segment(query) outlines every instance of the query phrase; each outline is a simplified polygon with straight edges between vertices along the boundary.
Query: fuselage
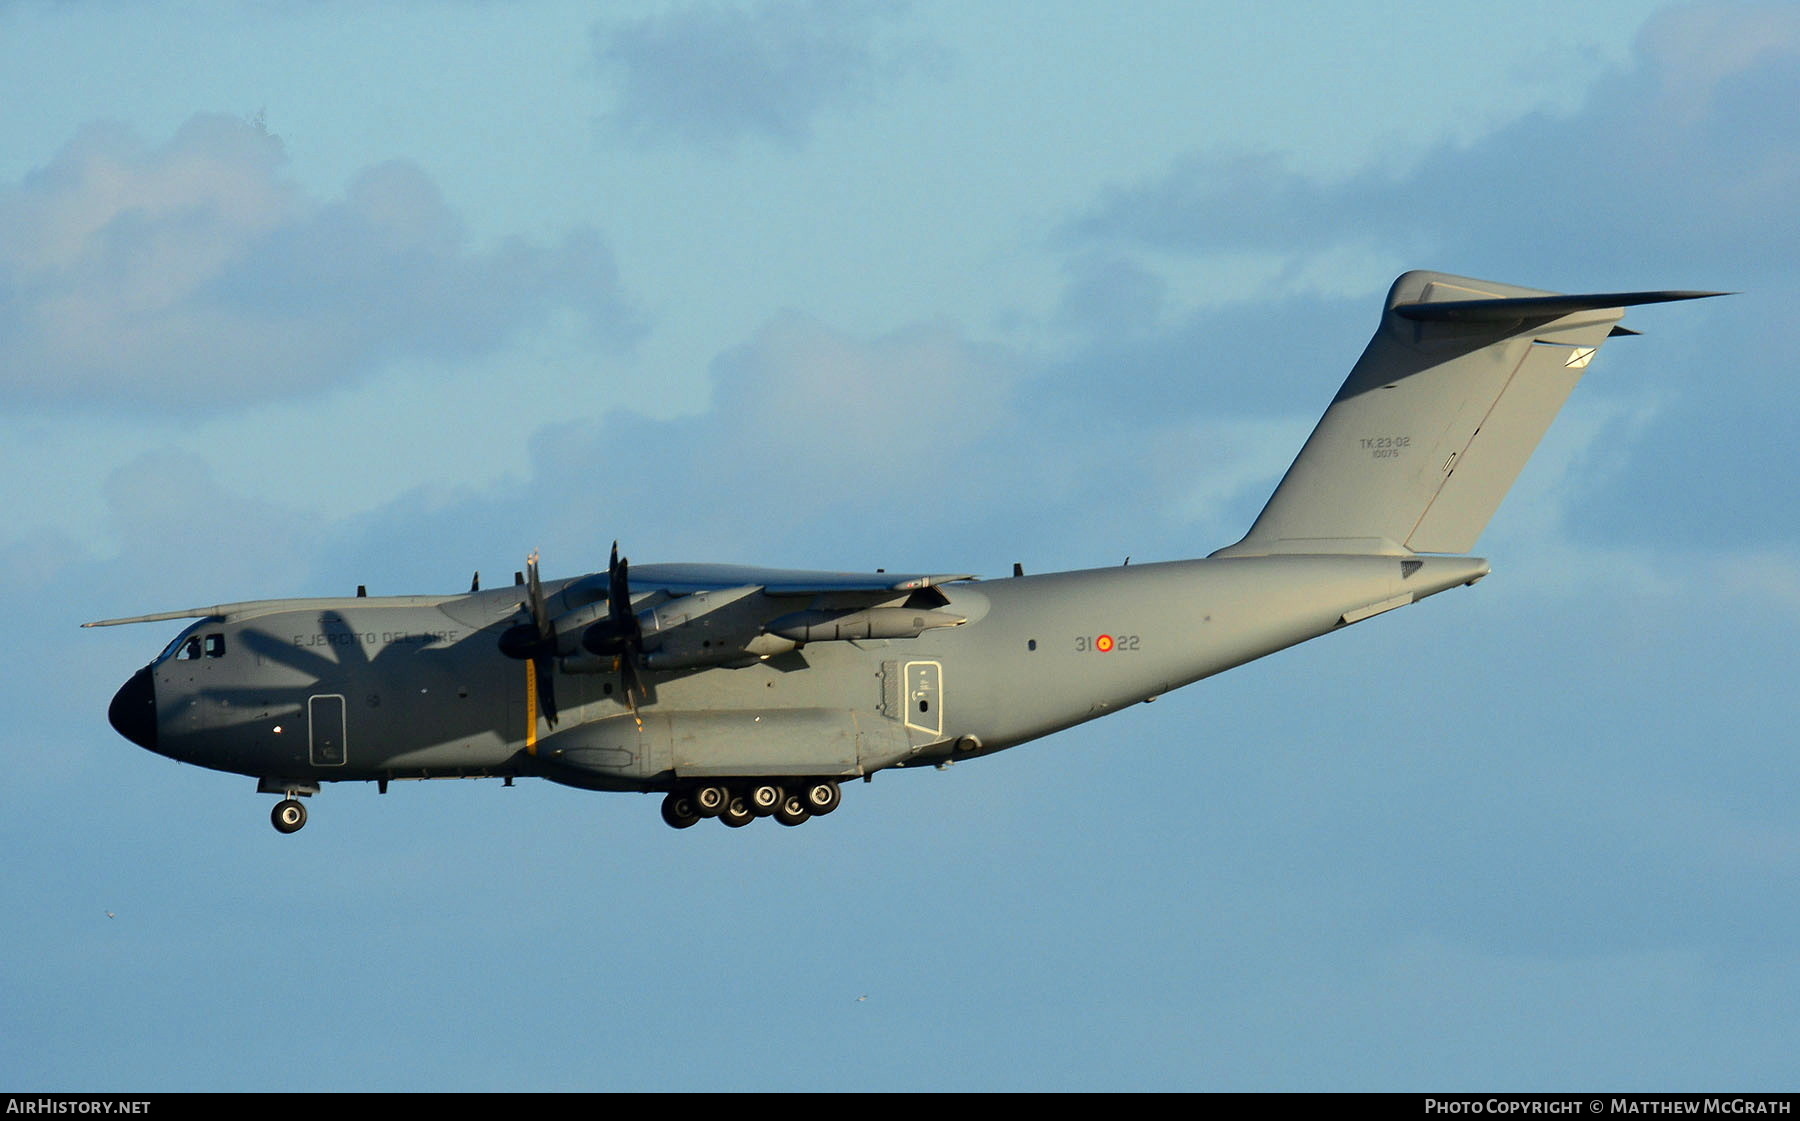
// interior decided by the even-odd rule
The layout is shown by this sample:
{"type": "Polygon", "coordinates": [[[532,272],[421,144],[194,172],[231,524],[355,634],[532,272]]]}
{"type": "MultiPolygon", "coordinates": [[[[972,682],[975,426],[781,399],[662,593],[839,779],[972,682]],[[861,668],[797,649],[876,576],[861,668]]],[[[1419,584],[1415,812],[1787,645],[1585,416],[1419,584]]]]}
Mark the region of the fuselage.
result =
{"type": "MultiPolygon", "coordinates": [[[[453,596],[295,600],[242,604],[195,622],[118,693],[111,715],[120,732],[151,750],[191,763],[301,788],[331,781],[533,775],[594,789],[669,790],[698,780],[771,776],[851,776],[990,753],[1093,719],[1366,617],[1482,576],[1488,566],[1476,557],[1287,556],[1208,559],[943,584],[944,610],[964,621],[907,637],[805,642],[787,652],[668,671],[642,671],[647,693],[634,708],[617,665],[586,657],[560,658],[542,697],[534,664],[501,654],[500,635],[521,618],[519,589],[504,588],[453,596]]],[[[792,614],[794,601],[746,596],[741,588],[664,590],[657,565],[633,570],[633,597],[707,606],[709,594],[734,603],[740,630],[746,613],[766,621],[792,614]]]]}

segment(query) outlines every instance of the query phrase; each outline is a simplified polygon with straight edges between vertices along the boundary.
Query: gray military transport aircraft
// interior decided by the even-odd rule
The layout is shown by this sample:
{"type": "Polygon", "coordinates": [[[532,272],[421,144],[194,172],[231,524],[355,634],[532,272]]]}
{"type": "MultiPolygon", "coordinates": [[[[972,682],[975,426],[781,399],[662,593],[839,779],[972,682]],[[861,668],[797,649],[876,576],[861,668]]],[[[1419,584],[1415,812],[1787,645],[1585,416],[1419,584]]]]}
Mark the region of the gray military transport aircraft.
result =
{"type": "Polygon", "coordinates": [[[257,778],[259,792],[283,795],[271,817],[281,833],[299,831],[308,816],[301,800],[329,782],[442,778],[535,776],[591,790],[661,792],[663,820],[680,829],[712,816],[736,828],[764,815],[793,826],[838,808],[841,781],[887,769],[942,764],[1003,751],[1489,574],[1487,560],[1466,555],[1596,352],[1629,306],[1718,294],[1674,291],[1566,295],[1416,270],[1395,281],[1374,337],[1245,538],[1204,558],[982,581],[963,573],[851,574],[700,564],[627,565],[615,546],[606,572],[541,582],[535,553],[512,586],[439,595],[259,600],[94,622],[86,626],[197,619],[116,693],[108,718],[127,740],[175,759],[257,778]]]}

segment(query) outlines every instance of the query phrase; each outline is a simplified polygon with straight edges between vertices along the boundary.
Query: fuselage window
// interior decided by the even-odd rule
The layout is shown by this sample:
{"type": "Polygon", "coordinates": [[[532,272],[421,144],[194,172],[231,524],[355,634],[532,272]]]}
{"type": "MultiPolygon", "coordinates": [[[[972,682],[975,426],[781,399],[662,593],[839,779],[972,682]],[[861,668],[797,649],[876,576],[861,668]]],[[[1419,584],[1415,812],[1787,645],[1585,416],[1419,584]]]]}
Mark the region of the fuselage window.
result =
{"type": "Polygon", "coordinates": [[[203,642],[204,656],[210,658],[222,657],[225,652],[225,641],[222,633],[212,633],[205,636],[203,642]]]}
{"type": "Polygon", "coordinates": [[[202,650],[201,645],[201,640],[199,636],[190,636],[182,645],[176,660],[195,660],[201,657],[202,650]]]}

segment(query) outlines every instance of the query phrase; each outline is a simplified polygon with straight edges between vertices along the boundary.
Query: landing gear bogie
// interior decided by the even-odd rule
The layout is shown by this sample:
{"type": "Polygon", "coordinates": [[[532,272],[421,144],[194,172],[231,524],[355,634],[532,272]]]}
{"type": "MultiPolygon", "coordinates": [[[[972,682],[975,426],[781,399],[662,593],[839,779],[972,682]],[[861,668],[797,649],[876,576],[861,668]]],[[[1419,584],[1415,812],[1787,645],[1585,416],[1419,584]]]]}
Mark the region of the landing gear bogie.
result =
{"type": "Polygon", "coordinates": [[[810,813],[815,816],[823,816],[832,812],[841,804],[842,796],[839,785],[831,779],[819,779],[807,782],[801,789],[802,797],[810,813]]]}
{"type": "Polygon", "coordinates": [[[759,782],[749,787],[747,798],[750,809],[758,818],[772,815],[780,806],[785,796],[785,791],[781,786],[766,782],[759,782]]]}
{"type": "Polygon", "coordinates": [[[697,787],[691,793],[692,804],[700,817],[717,817],[728,807],[731,797],[731,792],[726,786],[719,784],[710,784],[697,787]]]}
{"type": "Polygon", "coordinates": [[[802,824],[812,816],[805,802],[798,793],[786,794],[772,816],[783,826],[796,826],[802,824]]]}
{"type": "Polygon", "coordinates": [[[698,823],[701,817],[690,794],[677,791],[667,795],[663,801],[661,810],[663,819],[671,828],[684,829],[698,823]]]}
{"type": "Polygon", "coordinates": [[[842,796],[838,782],[830,777],[797,781],[790,779],[783,783],[762,779],[706,782],[700,785],[680,788],[666,794],[662,804],[662,818],[671,828],[686,829],[704,818],[715,817],[730,829],[742,828],[759,817],[773,817],[782,825],[791,827],[832,812],[841,804],[842,796]]]}
{"type": "Polygon", "coordinates": [[[751,823],[756,817],[746,797],[741,794],[733,794],[725,807],[718,815],[720,821],[728,827],[740,828],[751,823]]]}

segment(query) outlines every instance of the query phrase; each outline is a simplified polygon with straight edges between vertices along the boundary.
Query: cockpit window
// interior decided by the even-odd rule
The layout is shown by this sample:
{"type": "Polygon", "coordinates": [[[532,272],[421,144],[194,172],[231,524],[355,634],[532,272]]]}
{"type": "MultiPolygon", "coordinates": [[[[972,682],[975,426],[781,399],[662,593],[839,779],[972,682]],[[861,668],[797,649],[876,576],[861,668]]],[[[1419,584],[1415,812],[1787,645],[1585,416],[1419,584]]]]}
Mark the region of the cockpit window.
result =
{"type": "Polygon", "coordinates": [[[214,618],[200,621],[192,625],[173,640],[156,659],[157,663],[172,660],[193,660],[205,657],[222,657],[225,652],[225,640],[222,632],[203,633],[203,628],[219,626],[221,620],[214,618]]]}

